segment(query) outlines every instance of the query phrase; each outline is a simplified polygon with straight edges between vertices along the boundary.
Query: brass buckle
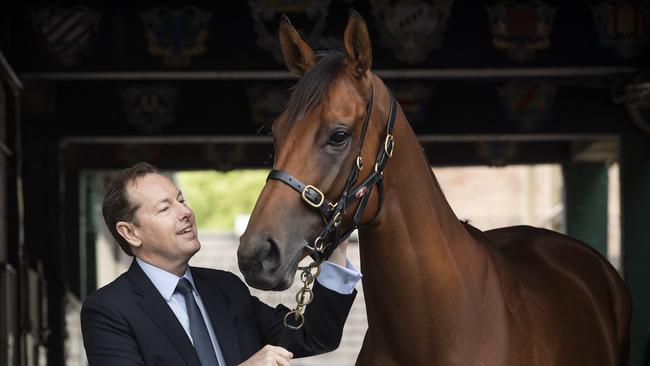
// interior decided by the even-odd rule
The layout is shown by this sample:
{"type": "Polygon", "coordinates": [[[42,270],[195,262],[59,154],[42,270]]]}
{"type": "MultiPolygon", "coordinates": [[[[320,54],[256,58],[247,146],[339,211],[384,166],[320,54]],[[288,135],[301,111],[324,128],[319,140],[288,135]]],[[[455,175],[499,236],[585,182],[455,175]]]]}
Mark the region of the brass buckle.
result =
{"type": "Polygon", "coordinates": [[[389,158],[391,158],[393,153],[394,147],[394,139],[392,135],[390,134],[389,133],[386,137],[384,145],[384,149],[389,158]]]}
{"type": "Polygon", "coordinates": [[[310,205],[315,208],[318,208],[323,204],[324,200],[324,194],[319,190],[315,187],[311,185],[306,185],[301,194],[303,199],[306,202],[310,205]],[[311,200],[307,198],[306,193],[308,189],[311,189],[320,195],[320,201],[317,203],[312,202],[311,200]]]}

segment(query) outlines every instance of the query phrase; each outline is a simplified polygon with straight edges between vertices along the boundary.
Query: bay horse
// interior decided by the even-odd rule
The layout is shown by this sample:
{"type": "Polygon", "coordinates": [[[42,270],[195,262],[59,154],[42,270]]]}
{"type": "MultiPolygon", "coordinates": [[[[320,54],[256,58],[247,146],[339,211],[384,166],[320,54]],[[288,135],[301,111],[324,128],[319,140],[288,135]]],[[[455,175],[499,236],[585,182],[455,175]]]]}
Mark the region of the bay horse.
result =
{"type": "Polygon", "coordinates": [[[631,307],[630,296],[615,269],[599,253],[576,239],[548,230],[526,226],[507,227],[483,232],[459,220],[451,209],[404,114],[381,79],[371,72],[371,46],[366,24],[358,14],[352,14],[346,26],[341,48],[315,53],[285,17],[280,26],[281,47],[288,69],[301,77],[292,90],[286,110],[271,125],[275,152],[274,168],[257,201],[238,249],[238,264],[249,285],[266,290],[282,290],[290,286],[301,258],[326,254],[339,241],[338,232],[359,227],[362,280],[369,324],[356,364],[360,365],[625,365],[627,361],[631,307]],[[342,197],[335,205],[325,197],[342,197]]]}

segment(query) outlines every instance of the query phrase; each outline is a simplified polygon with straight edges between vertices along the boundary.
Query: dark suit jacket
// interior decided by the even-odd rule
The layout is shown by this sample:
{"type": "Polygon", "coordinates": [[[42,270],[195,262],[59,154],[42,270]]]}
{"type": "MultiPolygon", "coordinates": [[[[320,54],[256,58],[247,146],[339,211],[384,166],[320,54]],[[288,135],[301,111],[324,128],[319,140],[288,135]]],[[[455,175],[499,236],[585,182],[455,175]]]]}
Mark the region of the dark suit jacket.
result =
{"type": "MultiPolygon", "coordinates": [[[[84,343],[90,366],[109,365],[182,365],[201,366],[190,339],[164,299],[137,263],[134,260],[128,271],[106,286],[90,294],[84,302],[81,313],[81,323],[84,343]]],[[[297,357],[309,356],[334,350],[340,342],[343,327],[356,293],[351,295],[341,295],[322,286],[316,280],[314,285],[315,299],[307,308],[305,326],[300,330],[284,334],[283,316],[289,310],[283,306],[272,308],[251,295],[244,283],[232,273],[211,269],[191,267],[192,275],[214,329],[227,365],[237,365],[247,359],[267,344],[277,345],[281,337],[287,342],[283,345],[297,357]]]]}

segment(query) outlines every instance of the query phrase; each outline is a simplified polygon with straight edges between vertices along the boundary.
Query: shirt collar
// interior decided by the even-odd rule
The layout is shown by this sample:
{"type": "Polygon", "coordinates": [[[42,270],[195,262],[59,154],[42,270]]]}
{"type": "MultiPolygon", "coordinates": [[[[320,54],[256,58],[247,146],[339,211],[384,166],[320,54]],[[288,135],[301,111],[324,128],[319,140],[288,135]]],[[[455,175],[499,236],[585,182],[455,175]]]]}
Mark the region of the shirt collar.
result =
{"type": "MultiPolygon", "coordinates": [[[[181,277],[179,277],[172,273],[166,271],[150,264],[136,257],[137,262],[148,277],[166,301],[169,302],[181,277]]],[[[183,276],[189,280],[195,290],[196,288],[189,266],[188,265],[183,276]]]]}

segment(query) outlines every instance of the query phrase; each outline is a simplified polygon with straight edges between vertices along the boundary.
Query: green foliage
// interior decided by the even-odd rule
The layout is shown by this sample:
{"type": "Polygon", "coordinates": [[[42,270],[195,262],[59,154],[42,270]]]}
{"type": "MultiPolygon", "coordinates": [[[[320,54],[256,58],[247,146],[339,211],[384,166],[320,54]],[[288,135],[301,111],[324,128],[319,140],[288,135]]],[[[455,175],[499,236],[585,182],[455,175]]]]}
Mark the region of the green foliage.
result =
{"type": "Polygon", "coordinates": [[[179,187],[182,191],[188,205],[194,210],[199,230],[231,231],[234,226],[234,220],[237,215],[251,213],[255,203],[265,183],[269,170],[238,170],[236,171],[223,172],[211,171],[183,172],[176,173],[175,178],[179,187]]]}

